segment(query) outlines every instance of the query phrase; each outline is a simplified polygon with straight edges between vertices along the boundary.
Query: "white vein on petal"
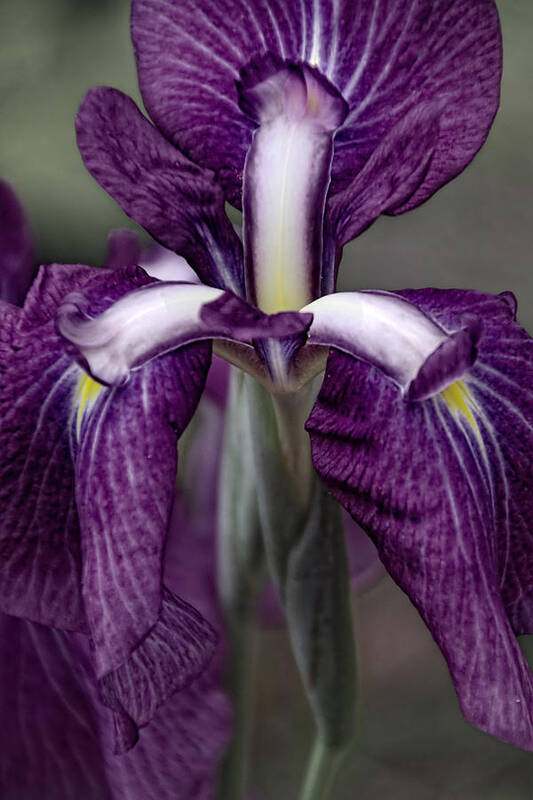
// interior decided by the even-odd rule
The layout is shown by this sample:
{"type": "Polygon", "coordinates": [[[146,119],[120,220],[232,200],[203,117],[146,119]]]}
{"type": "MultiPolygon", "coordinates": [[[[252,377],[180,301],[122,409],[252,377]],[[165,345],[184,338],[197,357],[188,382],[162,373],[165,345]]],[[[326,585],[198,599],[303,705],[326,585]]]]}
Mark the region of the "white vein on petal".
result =
{"type": "MultiPolygon", "coordinates": [[[[218,26],[212,22],[210,18],[200,6],[196,6],[194,9],[190,9],[190,13],[192,14],[201,16],[208,28],[213,32],[216,39],[224,42],[224,47],[226,47],[234,53],[239,63],[242,62],[244,57],[242,51],[236,47],[229,37],[224,33],[223,28],[218,26]]],[[[211,8],[211,12],[214,12],[218,9],[216,3],[212,3],[211,8]]]]}
{"type": "Polygon", "coordinates": [[[284,45],[283,41],[277,21],[275,14],[272,11],[269,0],[266,0],[266,5],[267,11],[271,21],[273,29],[277,39],[279,48],[280,55],[284,58],[286,57],[284,45]]]}
{"type": "MultiPolygon", "coordinates": [[[[286,43],[288,44],[295,33],[291,17],[286,11],[285,5],[283,1],[278,3],[277,9],[280,15],[280,20],[282,25],[282,29],[286,31],[286,37],[283,37],[276,20],[275,26],[278,34],[278,37],[281,43],[283,57],[288,58],[291,54],[286,52],[284,40],[286,39],[286,43]]],[[[272,19],[276,17],[276,13],[270,7],[270,2],[269,5],[269,13],[272,19]]]]}
{"type": "Polygon", "coordinates": [[[199,235],[205,243],[214,263],[216,270],[223,281],[225,289],[229,289],[239,296],[240,290],[233,275],[228,269],[226,265],[226,260],[211,232],[208,226],[200,221],[196,226],[199,235]]]}
{"type": "Polygon", "coordinates": [[[325,71],[328,78],[332,80],[338,53],[339,29],[339,17],[340,11],[339,4],[339,0],[332,0],[333,10],[332,32],[333,32],[332,40],[330,43],[330,51],[327,66],[325,71]]]}
{"type": "MultiPolygon", "coordinates": [[[[491,609],[493,613],[493,618],[508,628],[508,632],[511,632],[509,622],[502,616],[502,609],[497,608],[495,602],[494,593],[488,585],[486,570],[481,567],[478,550],[478,540],[476,536],[472,536],[472,540],[478,562],[478,570],[484,590],[484,601],[491,609]]],[[[521,677],[524,671],[522,663],[517,664],[517,660],[510,644],[509,636],[504,636],[499,638],[503,643],[503,647],[508,659],[508,664],[515,673],[516,681],[515,685],[521,693],[522,700],[526,701],[521,682],[521,677]]],[[[445,484],[451,505],[452,513],[458,539],[463,540],[459,521],[460,517],[457,512],[457,509],[449,481],[447,479],[447,473],[445,469],[443,472],[446,476],[445,484]]],[[[463,548],[461,548],[467,565],[471,559],[465,554],[463,548]]],[[[439,451],[442,446],[436,439],[435,441],[439,451]]],[[[476,636],[478,626],[475,626],[476,636]]],[[[425,408],[423,413],[427,414],[425,408]]],[[[442,465],[442,457],[440,460],[442,465]]]]}
{"type": "Polygon", "coordinates": [[[300,0],[300,8],[302,24],[302,30],[301,35],[302,41],[301,60],[309,62],[309,58],[307,54],[308,49],[307,32],[306,2],[306,0],[300,0]]]}
{"type": "Polygon", "coordinates": [[[530,396],[530,397],[533,402],[533,386],[530,390],[513,379],[508,377],[506,374],[495,368],[483,362],[478,361],[476,364],[478,370],[482,370],[496,376],[500,379],[514,387],[515,390],[530,396]]]}
{"type": "MultiPolygon", "coordinates": [[[[210,94],[217,98],[217,100],[231,107],[234,111],[236,116],[232,123],[239,124],[240,127],[248,127],[240,119],[242,113],[237,103],[210,83],[203,82],[201,86],[202,91],[210,94]]],[[[179,80],[180,85],[189,85],[198,89],[199,77],[192,78],[180,75],[179,80]]],[[[209,114],[209,110],[206,110],[205,103],[188,101],[187,108],[197,107],[209,114]]],[[[174,94],[178,97],[182,93],[178,89],[174,94]]],[[[182,98],[181,102],[184,102],[182,98]]]]}
{"type": "Polygon", "coordinates": [[[264,49],[267,49],[266,41],[263,32],[262,27],[258,21],[255,15],[253,5],[252,3],[248,3],[243,6],[245,11],[249,16],[253,23],[255,27],[264,49]]]}
{"type": "Polygon", "coordinates": [[[467,564],[470,559],[466,547],[464,538],[460,527],[457,522],[460,517],[457,510],[454,497],[449,479],[448,471],[443,458],[442,445],[434,429],[434,427],[429,417],[428,409],[424,406],[423,410],[427,428],[433,441],[443,479],[443,485],[445,486],[456,528],[458,544],[464,559],[467,564]]]}
{"type": "Polygon", "coordinates": [[[358,84],[362,74],[368,63],[369,57],[374,43],[374,39],[376,31],[376,23],[381,0],[374,0],[374,7],[372,13],[371,19],[367,34],[367,38],[364,49],[356,69],[348,82],[344,87],[342,91],[343,96],[349,99],[358,84]]]}
{"type": "MultiPolygon", "coordinates": [[[[103,407],[94,423],[95,429],[92,433],[90,459],[88,467],[84,495],[89,491],[90,481],[95,463],[95,454],[99,441],[107,412],[117,390],[115,386],[106,398],[103,407]]],[[[109,560],[108,538],[105,524],[101,531],[108,559],[108,567],[111,572],[118,595],[123,601],[123,605],[134,621],[135,616],[129,605],[129,601],[117,579],[113,557],[109,560]]],[[[110,614],[110,610],[103,594],[103,583],[100,578],[97,582],[97,589],[100,600],[100,609],[102,613],[102,619],[107,627],[115,630],[114,622],[110,614]]],[[[100,559],[100,550],[93,538],[93,551],[96,563],[98,576],[105,579],[106,573],[100,559]]],[[[91,499],[84,496],[84,503],[90,504],[91,499]]],[[[94,537],[95,530],[92,530],[90,536],[94,537]]]]}
{"type": "MultiPolygon", "coordinates": [[[[489,385],[478,379],[472,374],[469,377],[469,382],[479,387],[498,399],[503,405],[507,406],[512,413],[521,420],[523,424],[529,431],[533,432],[533,427],[526,419],[520,410],[509,401],[506,397],[495,390],[489,385]]],[[[475,366],[477,370],[481,366],[478,361],[475,366]]],[[[497,373],[499,377],[504,377],[501,373],[497,373]]]]}
{"type": "Polygon", "coordinates": [[[321,32],[320,21],[321,17],[320,12],[320,0],[313,0],[313,8],[312,19],[313,23],[312,28],[312,36],[311,51],[309,59],[309,63],[313,66],[319,66],[320,62],[320,44],[321,32]]]}
{"type": "Polygon", "coordinates": [[[506,578],[509,560],[511,541],[510,513],[511,497],[504,457],[494,428],[488,417],[484,413],[481,416],[482,423],[490,439],[497,456],[499,465],[499,479],[503,482],[504,492],[505,519],[506,549],[503,567],[501,570],[500,583],[500,589],[502,589],[506,578]]]}
{"type": "MultiPolygon", "coordinates": [[[[479,503],[478,494],[472,482],[469,472],[458,447],[452,432],[450,430],[449,426],[444,417],[440,408],[438,398],[434,398],[433,401],[436,413],[450,443],[454,452],[457,461],[469,487],[471,496],[475,506],[479,519],[480,525],[484,528],[484,515],[479,503]]],[[[466,439],[469,438],[463,429],[463,434],[466,439]]],[[[479,474],[479,464],[476,464],[479,474]]],[[[494,525],[495,519],[492,520],[494,525]]]]}
{"type": "MultiPolygon", "coordinates": [[[[411,4],[401,32],[397,38],[393,49],[387,61],[376,80],[373,82],[372,87],[360,103],[357,104],[347,116],[344,124],[353,124],[372,100],[380,95],[379,91],[384,80],[385,80],[394,64],[398,52],[405,39],[413,15],[415,4],[411,4]]],[[[386,28],[382,35],[383,37],[387,31],[386,28]]]]}
{"type": "MultiPolygon", "coordinates": [[[[451,511],[459,545],[465,559],[466,566],[470,563],[470,558],[464,548],[464,541],[461,526],[459,521],[460,519],[451,486],[448,477],[446,469],[443,469],[444,484],[448,495],[451,511]]],[[[494,619],[498,619],[505,625],[506,621],[502,619],[501,610],[496,608],[494,600],[494,594],[491,590],[487,582],[487,577],[486,570],[479,566],[479,558],[477,538],[473,536],[473,543],[478,560],[479,574],[484,590],[484,601],[492,610],[494,619]]],[[[522,688],[520,679],[520,675],[517,671],[516,661],[510,645],[508,636],[504,636],[499,638],[503,640],[503,646],[508,658],[508,662],[515,673],[517,680],[517,684],[522,694],[523,699],[525,699],[522,688]]],[[[437,449],[440,453],[442,445],[435,436],[433,436],[437,449]]],[[[474,626],[477,641],[479,642],[479,633],[477,629],[478,626],[474,626]]],[[[424,413],[427,421],[427,411],[424,407],[424,413]]],[[[442,466],[443,465],[442,454],[439,459],[442,466]]]]}
{"type": "MultiPolygon", "coordinates": [[[[230,72],[234,77],[238,77],[238,72],[233,64],[225,60],[202,42],[199,38],[195,38],[194,35],[187,33],[183,27],[167,16],[168,27],[176,33],[176,39],[178,42],[181,37],[191,43],[193,47],[218,63],[222,67],[230,72]]],[[[183,63],[181,59],[177,58],[170,54],[169,61],[173,62],[179,65],[183,63]]]]}

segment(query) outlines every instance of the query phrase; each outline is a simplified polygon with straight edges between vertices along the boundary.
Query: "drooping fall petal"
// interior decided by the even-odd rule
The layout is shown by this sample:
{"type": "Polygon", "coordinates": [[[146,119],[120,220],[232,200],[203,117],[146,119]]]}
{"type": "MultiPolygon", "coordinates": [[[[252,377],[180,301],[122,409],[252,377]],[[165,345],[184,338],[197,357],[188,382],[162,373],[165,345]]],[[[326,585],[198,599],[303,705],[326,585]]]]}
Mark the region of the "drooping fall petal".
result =
{"type": "Polygon", "coordinates": [[[138,726],[146,724],[162,701],[200,672],[213,651],[216,638],[211,627],[197,612],[162,584],[162,558],[174,493],[177,439],[188,423],[198,401],[210,360],[209,344],[199,344],[155,361],[122,388],[107,388],[93,381],[70,359],[55,328],[55,314],[64,294],[82,289],[96,311],[152,280],[140,268],[109,272],[92,268],[53,265],[42,269],[20,312],[4,304],[9,324],[2,328],[0,414],[2,516],[0,522],[0,540],[3,556],[0,591],[2,611],[57,627],[91,634],[92,654],[102,699],[115,713],[117,752],[134,745],[138,726]]]}
{"type": "Polygon", "coordinates": [[[447,660],[463,712],[474,725],[516,746],[533,749],[533,678],[514,634],[533,631],[533,605],[530,548],[533,509],[530,488],[533,446],[533,342],[514,320],[515,305],[507,295],[495,297],[467,291],[422,290],[403,293],[404,297],[449,330],[459,326],[462,317],[474,314],[483,320],[476,361],[460,380],[426,400],[410,401],[375,368],[332,349],[323,386],[307,425],[311,437],[314,466],[335,496],[373,538],[387,570],[415,603],[447,660]]]}
{"type": "MultiPolygon", "coordinates": [[[[70,800],[74,797],[94,800],[173,800],[178,790],[180,800],[205,800],[212,797],[216,770],[229,736],[232,718],[230,705],[221,687],[223,660],[214,658],[199,678],[167,700],[157,711],[149,724],[140,731],[139,743],[127,753],[113,756],[113,735],[112,712],[101,704],[88,641],[80,634],[70,634],[0,613],[0,711],[2,718],[0,733],[0,782],[3,800],[70,800]]],[[[179,496],[175,502],[165,560],[165,581],[171,590],[180,592],[186,601],[196,606],[222,636],[222,628],[217,610],[211,540],[203,538],[179,511],[182,504],[179,496]]]]}

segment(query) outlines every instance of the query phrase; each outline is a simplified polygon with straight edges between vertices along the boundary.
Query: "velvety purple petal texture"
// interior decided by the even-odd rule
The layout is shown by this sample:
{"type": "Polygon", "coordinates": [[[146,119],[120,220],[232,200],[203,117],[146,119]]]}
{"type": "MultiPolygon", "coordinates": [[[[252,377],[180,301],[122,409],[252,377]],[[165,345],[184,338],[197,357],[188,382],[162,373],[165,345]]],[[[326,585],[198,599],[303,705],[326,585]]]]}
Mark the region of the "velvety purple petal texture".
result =
{"type": "Polygon", "coordinates": [[[202,670],[216,643],[213,630],[194,609],[162,585],[162,563],[166,534],[173,500],[176,469],[176,440],[188,423],[200,397],[210,358],[210,345],[203,344],[160,359],[135,376],[126,387],[108,389],[93,382],[69,358],[55,329],[55,312],[65,293],[83,289],[97,310],[151,280],[142,269],[115,271],[56,265],[42,269],[18,317],[3,330],[0,351],[0,442],[3,455],[0,485],[2,513],[0,531],[3,566],[0,576],[0,599],[4,611],[51,625],[91,634],[92,656],[103,700],[115,712],[115,750],[125,750],[135,742],[138,727],[146,723],[161,702],[202,670]]]}
{"type": "Polygon", "coordinates": [[[214,679],[209,668],[196,682],[177,693],[162,707],[148,727],[141,732],[139,743],[129,752],[106,760],[106,772],[113,800],[176,800],[213,800],[215,795],[216,771],[228,742],[232,720],[232,712],[228,699],[220,687],[220,678],[214,679]]]}
{"type": "Polygon", "coordinates": [[[420,103],[402,116],[393,128],[386,132],[361,169],[346,187],[336,193],[330,194],[326,210],[323,260],[321,280],[321,295],[328,294],[334,291],[343,245],[360,234],[384,212],[391,212],[412,195],[423,181],[436,148],[440,130],[439,118],[445,106],[445,100],[434,104],[420,103]]]}
{"type": "Polygon", "coordinates": [[[31,236],[24,212],[15,194],[7,183],[0,180],[0,299],[15,304],[21,304],[33,276],[34,270],[33,250],[31,236]]]}
{"type": "Polygon", "coordinates": [[[0,438],[2,457],[0,468],[0,547],[2,566],[0,573],[0,607],[2,611],[70,630],[87,630],[81,595],[81,559],[79,530],[74,503],[74,479],[67,426],[75,378],[70,359],[64,353],[54,329],[53,316],[58,299],[48,288],[49,283],[61,294],[62,289],[88,280],[91,270],[87,267],[71,267],[68,279],[66,269],[56,268],[56,281],[49,281],[47,272],[42,269],[27,298],[24,312],[11,313],[8,304],[1,304],[2,325],[0,330],[0,438]],[[38,331],[37,336],[28,335],[27,326],[38,331]]]}
{"type": "Polygon", "coordinates": [[[165,246],[184,256],[206,284],[233,290],[237,294],[243,294],[244,289],[241,242],[224,211],[224,197],[211,172],[195,165],[167,141],[141,113],[132,100],[120,91],[100,86],[88,92],[79,110],[76,120],[77,142],[85,164],[90,173],[119,204],[125,212],[165,246]]]}
{"type": "MultiPolygon", "coordinates": [[[[113,736],[109,718],[112,713],[100,703],[87,640],[82,636],[69,634],[0,614],[0,787],[3,800],[71,800],[76,796],[88,800],[197,800],[212,800],[216,770],[229,736],[232,716],[229,703],[221,688],[223,662],[219,658],[212,661],[200,678],[167,700],[141,732],[138,744],[126,754],[112,755],[113,736]]],[[[165,562],[165,581],[172,590],[177,590],[204,615],[222,636],[216,602],[211,540],[207,540],[181,515],[173,516],[165,562]]],[[[175,511],[181,509],[181,500],[176,498],[175,511]]]]}
{"type": "Polygon", "coordinates": [[[307,425],[311,437],[314,466],[335,496],[374,539],[385,567],[416,605],[441,648],[449,666],[465,717],[483,730],[517,746],[533,750],[533,677],[514,635],[533,631],[533,578],[531,552],[533,448],[533,341],[514,320],[514,305],[507,296],[495,297],[467,291],[424,290],[404,292],[405,297],[450,330],[467,314],[483,318],[476,363],[456,384],[429,400],[409,402],[374,368],[332,350],[323,385],[307,425]]]}
{"type": "Polygon", "coordinates": [[[501,63],[501,43],[497,12],[493,0],[296,0],[290,3],[279,0],[223,0],[215,4],[205,0],[133,0],[132,30],[142,95],[149,113],[161,130],[195,161],[216,171],[231,202],[240,204],[242,171],[255,124],[239,111],[236,84],[241,71],[256,56],[269,52],[279,58],[313,65],[335,86],[348,103],[350,111],[336,138],[332,192],[342,189],[359,173],[382,140],[413,107],[440,99],[445,100],[431,164],[411,197],[405,197],[395,214],[419,204],[467,165],[484,141],[498,104],[501,63]]]}
{"type": "Polygon", "coordinates": [[[94,646],[94,659],[103,699],[117,714],[117,751],[126,749],[135,743],[137,727],[150,719],[160,703],[202,669],[215,644],[214,635],[203,619],[189,606],[161,586],[161,564],[173,497],[176,468],[176,439],[188,422],[202,388],[207,351],[182,351],[176,364],[169,363],[174,357],[160,359],[135,375],[126,388],[105,390],[82,422],[81,438],[76,457],[76,495],[82,533],[83,597],[94,646]]]}
{"type": "Polygon", "coordinates": [[[65,629],[84,630],[86,625],[80,592],[81,578],[80,537],[74,499],[74,482],[69,425],[75,411],[73,402],[80,373],[67,356],[55,329],[55,313],[63,295],[75,287],[86,286],[96,277],[106,284],[104,294],[116,296],[116,275],[78,265],[56,266],[42,269],[26,298],[23,312],[7,304],[1,304],[2,324],[0,328],[0,438],[2,455],[0,489],[0,549],[3,567],[0,573],[0,606],[3,611],[65,629]]]}
{"type": "Polygon", "coordinates": [[[98,735],[98,718],[85,689],[81,674],[78,654],[70,635],[0,613],[0,712],[3,723],[0,727],[0,784],[2,800],[70,800],[75,797],[91,800],[111,800],[112,796],[107,785],[102,747],[98,735]]]}

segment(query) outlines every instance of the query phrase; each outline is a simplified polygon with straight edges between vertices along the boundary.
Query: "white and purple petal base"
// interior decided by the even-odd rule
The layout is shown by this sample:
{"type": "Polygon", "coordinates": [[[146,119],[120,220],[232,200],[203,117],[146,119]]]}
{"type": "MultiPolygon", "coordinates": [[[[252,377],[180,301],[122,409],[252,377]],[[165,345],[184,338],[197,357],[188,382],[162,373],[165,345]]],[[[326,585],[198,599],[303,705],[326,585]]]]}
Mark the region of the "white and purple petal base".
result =
{"type": "MultiPolygon", "coordinates": [[[[313,314],[308,340],[309,345],[333,347],[378,368],[401,389],[402,396],[409,400],[422,400],[437,394],[460,378],[475,362],[477,344],[483,323],[479,317],[468,315],[461,319],[461,328],[450,334],[432,317],[398,294],[379,291],[360,291],[339,293],[322,297],[306,306],[301,311],[313,314]]],[[[317,349],[317,359],[321,355],[317,349]]]]}

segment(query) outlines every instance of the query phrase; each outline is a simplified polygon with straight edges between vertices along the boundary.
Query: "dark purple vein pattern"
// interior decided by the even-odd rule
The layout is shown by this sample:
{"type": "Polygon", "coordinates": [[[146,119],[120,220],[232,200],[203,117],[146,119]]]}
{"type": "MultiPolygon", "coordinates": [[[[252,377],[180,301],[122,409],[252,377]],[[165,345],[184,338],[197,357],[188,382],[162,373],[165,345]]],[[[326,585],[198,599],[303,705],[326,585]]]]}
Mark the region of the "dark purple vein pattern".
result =
{"type": "Polygon", "coordinates": [[[387,570],[415,603],[446,657],[465,716],[478,727],[517,746],[533,750],[533,678],[514,635],[533,631],[532,499],[530,482],[533,454],[533,341],[513,320],[514,306],[507,296],[496,297],[465,291],[422,290],[405,292],[404,296],[447,328],[458,327],[464,314],[477,314],[484,320],[477,361],[462,379],[468,393],[466,413],[440,395],[421,402],[406,402],[377,370],[332,350],[324,383],[307,425],[311,438],[314,465],[332,492],[374,539],[387,570]]]}
{"type": "Polygon", "coordinates": [[[142,95],[149,114],[165,134],[197,162],[216,171],[230,201],[239,205],[244,161],[255,124],[238,109],[236,84],[241,70],[254,57],[268,52],[293,62],[303,61],[317,67],[346,98],[351,109],[335,140],[332,192],[344,187],[358,174],[383,138],[409,110],[418,104],[444,100],[439,133],[431,165],[416,192],[397,209],[397,214],[420,203],[466,166],[483,143],[498,105],[501,64],[501,43],[496,7],[492,0],[255,0],[133,0],[132,31],[142,95]]]}

